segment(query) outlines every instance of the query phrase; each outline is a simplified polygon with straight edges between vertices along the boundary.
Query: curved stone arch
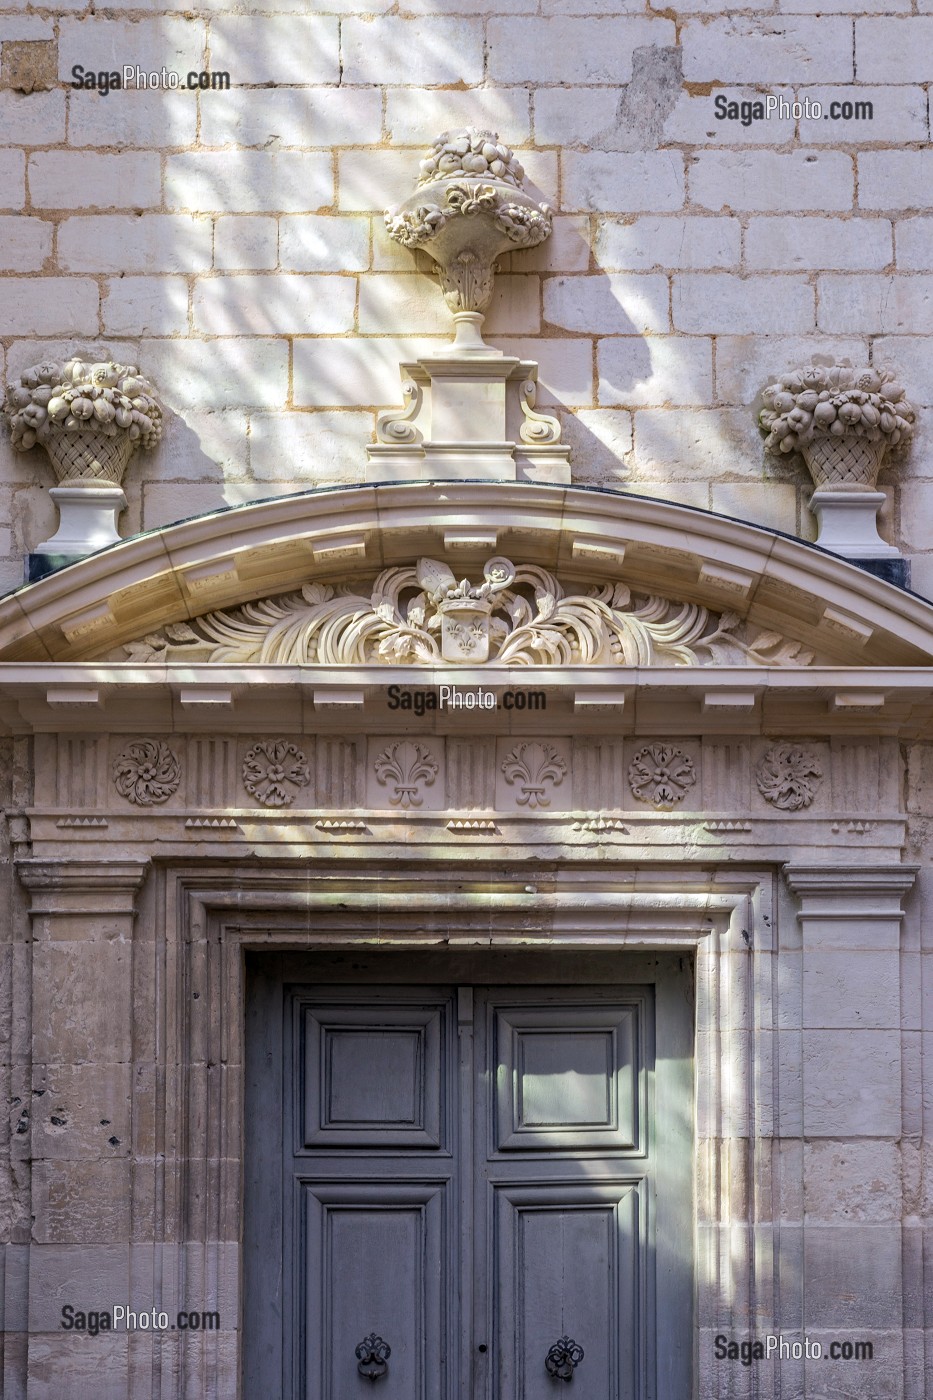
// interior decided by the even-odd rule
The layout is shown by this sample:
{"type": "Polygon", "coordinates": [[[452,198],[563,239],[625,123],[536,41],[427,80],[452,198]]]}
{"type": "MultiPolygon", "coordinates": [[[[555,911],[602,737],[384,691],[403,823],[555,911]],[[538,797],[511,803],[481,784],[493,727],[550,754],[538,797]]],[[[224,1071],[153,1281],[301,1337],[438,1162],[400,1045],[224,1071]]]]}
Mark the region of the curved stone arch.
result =
{"type": "Polygon", "coordinates": [[[0,600],[0,660],[11,662],[82,661],[104,656],[123,644],[170,624],[297,588],[318,578],[353,583],[423,555],[446,558],[457,576],[475,573],[493,553],[552,569],[563,577],[597,583],[621,579],[633,590],[734,614],[765,631],[776,630],[841,666],[926,666],[933,662],[933,606],[821,550],[766,529],[693,508],[603,489],[530,483],[414,482],[319,489],[212,513],[131,538],[0,600]]]}

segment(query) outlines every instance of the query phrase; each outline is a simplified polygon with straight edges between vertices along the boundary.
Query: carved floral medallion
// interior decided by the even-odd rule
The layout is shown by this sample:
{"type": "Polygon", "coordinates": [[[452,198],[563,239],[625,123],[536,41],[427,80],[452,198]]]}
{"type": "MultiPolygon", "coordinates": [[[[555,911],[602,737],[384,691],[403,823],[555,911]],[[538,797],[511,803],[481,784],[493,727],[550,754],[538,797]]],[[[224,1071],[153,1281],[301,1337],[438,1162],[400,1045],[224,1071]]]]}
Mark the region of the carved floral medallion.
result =
{"type": "Polygon", "coordinates": [[[278,808],[292,805],[299,791],[309,783],[310,775],[305,753],[292,742],[281,740],[267,740],[256,743],[245,756],[242,771],[243,784],[247,792],[264,806],[278,808]]]}
{"type": "Polygon", "coordinates": [[[758,761],[755,772],[757,786],[764,799],[781,810],[797,811],[810,806],[822,781],[822,770],[813,752],[798,746],[787,744],[778,744],[771,747],[758,761]]]}
{"type": "Polygon", "coordinates": [[[179,761],[167,743],[159,740],[140,740],[129,745],[113,762],[113,778],[118,794],[137,806],[154,806],[165,802],[178,790],[181,774],[179,761]]]}
{"type": "Polygon", "coordinates": [[[695,785],[697,779],[693,760],[679,748],[661,744],[653,744],[642,748],[635,756],[628,770],[628,780],[632,793],[638,800],[659,807],[669,807],[683,800],[688,790],[695,785]]]}

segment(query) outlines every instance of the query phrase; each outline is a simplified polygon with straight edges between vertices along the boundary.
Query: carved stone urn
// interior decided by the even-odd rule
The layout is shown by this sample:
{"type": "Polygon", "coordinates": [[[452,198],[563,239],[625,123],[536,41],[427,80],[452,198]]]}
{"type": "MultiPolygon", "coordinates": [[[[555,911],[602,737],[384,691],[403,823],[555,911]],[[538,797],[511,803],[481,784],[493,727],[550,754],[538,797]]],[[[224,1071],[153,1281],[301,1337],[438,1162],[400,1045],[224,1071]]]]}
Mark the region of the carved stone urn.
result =
{"type": "Polygon", "coordinates": [[[59,484],[49,492],[61,512],[59,527],[54,537],[38,546],[34,554],[69,559],[84,556],[119,540],[115,519],[127,504],[121,485],[128,462],[137,448],[153,449],[162,436],[162,414],[152,385],[135,367],[110,361],[93,363],[75,357],[62,364],[47,362],[25,370],[18,382],[8,386],[4,409],[14,450],[25,452],[38,445],[46,449],[59,484]]]}
{"type": "MultiPolygon", "coordinates": [[[[505,354],[482,339],[483,316],[492,295],[497,255],[541,244],[552,231],[549,205],[536,202],[523,188],[523,168],[495,133],[474,128],[439,135],[422,164],[415,192],[385,214],[389,236],[413,251],[424,250],[437,265],[441,286],[454,320],[455,338],[414,361],[400,364],[404,408],[378,414],[374,441],[367,449],[367,480],[420,479],[542,480],[569,483],[569,449],[561,443],[560,420],[536,408],[538,364],[505,354]]],[[[479,620],[471,615],[469,601],[462,601],[462,617],[446,629],[449,646],[481,645],[479,620]]]]}
{"type": "Polygon", "coordinates": [[[898,551],[878,536],[877,514],[886,497],[876,489],[878,475],[888,449],[908,445],[917,416],[892,372],[814,357],[814,362],[787,373],[765,390],[758,424],[766,435],[765,450],[776,456],[800,452],[816,487],[810,503],[821,525],[817,543],[848,558],[861,561],[900,558],[898,551]]]}
{"type": "Polygon", "coordinates": [[[510,149],[492,132],[472,127],[439,135],[421,165],[416,191],[385,213],[386,228],[393,239],[411,250],[422,249],[436,262],[445,299],[454,316],[458,349],[484,352],[481,330],[483,315],[492,296],[496,257],[510,250],[537,246],[551,233],[551,212],[548,204],[536,202],[523,188],[524,170],[510,149]]]}

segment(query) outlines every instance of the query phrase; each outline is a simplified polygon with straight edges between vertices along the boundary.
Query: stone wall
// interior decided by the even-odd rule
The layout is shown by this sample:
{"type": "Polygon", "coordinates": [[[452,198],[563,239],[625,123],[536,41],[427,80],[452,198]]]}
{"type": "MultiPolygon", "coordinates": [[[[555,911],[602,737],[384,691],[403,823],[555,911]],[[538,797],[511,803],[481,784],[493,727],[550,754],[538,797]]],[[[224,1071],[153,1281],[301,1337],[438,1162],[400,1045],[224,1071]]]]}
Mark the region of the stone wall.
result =
{"type": "MultiPolygon", "coordinates": [[[[39,359],[94,345],[141,364],[159,382],[172,415],[162,447],[130,469],[124,534],[230,503],[360,477],[375,409],[400,402],[397,358],[448,334],[449,318],[437,288],[384,233],[380,211],[408,191],[421,153],[437,130],[466,123],[493,126],[517,149],[532,181],[560,212],[549,244],[504,260],[486,329],[495,344],[541,361],[542,401],[560,406],[576,478],[695,504],[814,538],[803,463],[765,459],[751,406],[762,384],[816,349],[894,366],[921,410],[920,432],[906,466],[881,476],[890,497],[881,528],[912,555],[914,587],[933,592],[929,491],[933,373],[926,338],[933,330],[933,221],[921,207],[933,182],[927,101],[933,20],[927,0],[877,0],[878,16],[846,1],[784,0],[766,15],[722,13],[698,0],[675,12],[610,0],[365,0],[319,0],[311,15],[295,0],[263,0],[263,14],[184,8],[156,0],[144,12],[63,1],[60,15],[3,0],[0,98],[0,340],[8,376],[39,359]],[[97,72],[138,64],[146,70],[230,72],[231,91],[73,91],[73,65],[97,72]],[[714,99],[763,100],[767,93],[789,100],[872,102],[874,120],[718,120],[714,99]]],[[[0,446],[0,588],[22,581],[22,554],[52,531],[51,472],[43,453],[14,456],[0,446]]]]}

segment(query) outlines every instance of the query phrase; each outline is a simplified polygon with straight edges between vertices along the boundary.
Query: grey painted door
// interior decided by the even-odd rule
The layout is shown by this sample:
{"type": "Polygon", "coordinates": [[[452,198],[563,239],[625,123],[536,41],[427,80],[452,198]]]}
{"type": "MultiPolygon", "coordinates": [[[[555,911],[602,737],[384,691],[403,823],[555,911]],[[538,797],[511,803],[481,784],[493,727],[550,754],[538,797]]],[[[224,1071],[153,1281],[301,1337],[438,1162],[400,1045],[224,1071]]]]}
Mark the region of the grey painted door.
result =
{"type": "Polygon", "coordinates": [[[550,1400],[685,1400],[691,1393],[691,1096],[689,1007],[664,978],[627,985],[402,985],[297,984],[266,977],[254,991],[248,1036],[248,1132],[244,1396],[293,1400],[550,1400]]]}

